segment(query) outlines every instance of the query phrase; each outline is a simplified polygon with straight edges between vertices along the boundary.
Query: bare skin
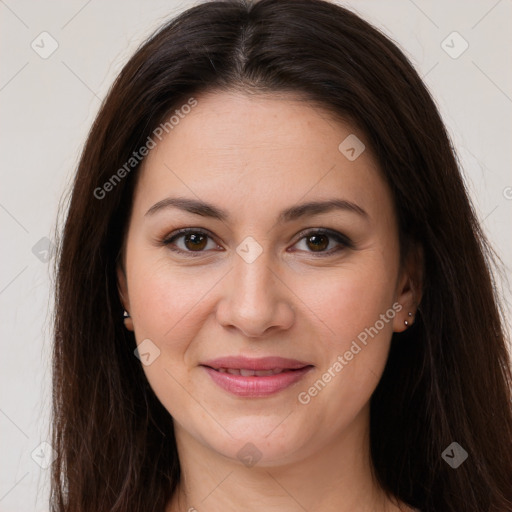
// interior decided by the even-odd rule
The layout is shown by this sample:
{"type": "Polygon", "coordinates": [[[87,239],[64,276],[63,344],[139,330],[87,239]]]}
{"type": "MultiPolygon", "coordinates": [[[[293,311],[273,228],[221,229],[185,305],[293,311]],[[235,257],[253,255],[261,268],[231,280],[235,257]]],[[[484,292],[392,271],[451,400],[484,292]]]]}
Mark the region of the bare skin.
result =
{"type": "Polygon", "coordinates": [[[404,330],[419,301],[419,265],[411,257],[400,267],[397,223],[391,194],[368,147],[352,162],[337,147],[351,133],[365,143],[365,136],[347,124],[332,119],[322,110],[287,94],[250,96],[236,93],[217,92],[197,97],[198,104],[149,154],[139,172],[122,264],[118,270],[119,290],[138,344],[148,338],[161,353],[144,369],[149,383],[173,419],[183,478],[166,511],[262,511],[384,512],[413,510],[386,496],[373,477],[369,451],[369,401],[385,366],[392,333],[404,330]],[[216,385],[202,363],[216,357],[241,355],[251,357],[278,356],[307,362],[312,367],[300,380],[267,397],[240,397],[216,385]],[[164,199],[177,196],[207,202],[226,211],[228,218],[221,220],[171,207],[148,210],[164,199]],[[346,207],[279,221],[280,211],[303,203],[330,199],[344,200],[346,207]],[[194,228],[207,234],[201,243],[185,235],[169,240],[180,228],[194,228]],[[262,249],[254,261],[248,262],[236,250],[252,236],[250,250],[262,249]],[[345,236],[344,242],[317,232],[321,227],[345,236]],[[377,332],[363,345],[360,333],[373,326],[377,332]],[[254,466],[238,453],[242,448],[253,457],[254,466]],[[321,379],[320,391],[309,391],[321,379]]]}

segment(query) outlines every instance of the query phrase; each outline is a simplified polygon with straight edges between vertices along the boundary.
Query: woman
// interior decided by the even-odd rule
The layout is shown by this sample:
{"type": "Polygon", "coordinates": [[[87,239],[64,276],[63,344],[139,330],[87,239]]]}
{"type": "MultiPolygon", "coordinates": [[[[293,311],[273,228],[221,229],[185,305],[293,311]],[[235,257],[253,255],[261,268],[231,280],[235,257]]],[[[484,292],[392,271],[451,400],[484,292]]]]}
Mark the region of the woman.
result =
{"type": "Polygon", "coordinates": [[[212,2],[193,7],[164,26],[137,51],[121,72],[97,116],[80,160],[62,240],[57,275],[54,366],[54,447],[59,454],[53,466],[52,505],[54,511],[378,511],[512,511],[512,430],[510,361],[489,265],[491,254],[469,201],[446,131],[430,95],[407,59],[386,37],[350,11],[320,0],[263,0],[259,2],[212,2]]]}

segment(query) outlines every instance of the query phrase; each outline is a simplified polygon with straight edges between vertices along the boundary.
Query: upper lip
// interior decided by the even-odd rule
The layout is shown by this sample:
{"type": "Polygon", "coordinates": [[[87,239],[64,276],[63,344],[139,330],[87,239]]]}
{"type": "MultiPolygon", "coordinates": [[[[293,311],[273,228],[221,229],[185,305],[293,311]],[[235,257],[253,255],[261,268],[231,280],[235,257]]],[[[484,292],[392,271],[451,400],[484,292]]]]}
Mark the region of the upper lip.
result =
{"type": "Polygon", "coordinates": [[[241,356],[235,357],[231,356],[212,359],[200,364],[203,366],[207,366],[217,370],[220,368],[231,369],[264,370],[272,370],[277,368],[282,369],[298,369],[312,365],[309,363],[293,359],[274,356],[258,358],[253,358],[241,356]]]}

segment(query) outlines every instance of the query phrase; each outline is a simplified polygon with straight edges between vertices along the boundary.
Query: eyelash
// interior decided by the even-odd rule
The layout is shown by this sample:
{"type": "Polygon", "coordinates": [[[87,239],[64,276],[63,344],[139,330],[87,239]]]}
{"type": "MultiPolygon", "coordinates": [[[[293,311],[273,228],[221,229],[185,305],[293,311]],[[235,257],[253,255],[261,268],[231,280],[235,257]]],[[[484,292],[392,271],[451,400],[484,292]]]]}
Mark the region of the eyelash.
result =
{"type": "MultiPolygon", "coordinates": [[[[294,245],[311,235],[323,235],[334,240],[342,246],[328,251],[321,251],[316,253],[313,251],[307,251],[315,257],[327,257],[339,252],[345,248],[353,248],[353,244],[349,238],[338,232],[323,228],[318,228],[301,231],[298,236],[300,237],[294,245]]],[[[206,236],[213,240],[212,234],[202,229],[196,228],[183,228],[171,234],[161,241],[162,245],[166,246],[174,252],[189,255],[192,257],[198,257],[204,255],[205,250],[199,251],[187,251],[170,246],[174,241],[188,234],[198,234],[206,236]]]]}

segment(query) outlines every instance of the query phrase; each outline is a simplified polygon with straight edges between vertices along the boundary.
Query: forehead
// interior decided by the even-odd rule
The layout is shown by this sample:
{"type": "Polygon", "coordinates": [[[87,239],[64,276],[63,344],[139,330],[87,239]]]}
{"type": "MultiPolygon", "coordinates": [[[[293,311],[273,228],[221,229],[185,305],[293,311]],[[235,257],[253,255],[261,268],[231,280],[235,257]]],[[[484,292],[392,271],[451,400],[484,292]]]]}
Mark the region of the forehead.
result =
{"type": "Polygon", "coordinates": [[[352,201],[369,210],[392,209],[391,196],[363,134],[354,127],[331,116],[328,111],[291,94],[253,95],[229,92],[215,92],[195,97],[198,105],[175,118],[173,126],[149,153],[143,164],[136,191],[135,206],[150,208],[153,204],[169,195],[177,195],[199,198],[237,209],[237,215],[243,212],[247,215],[269,212],[272,208],[304,201],[338,197],[352,201]]]}

